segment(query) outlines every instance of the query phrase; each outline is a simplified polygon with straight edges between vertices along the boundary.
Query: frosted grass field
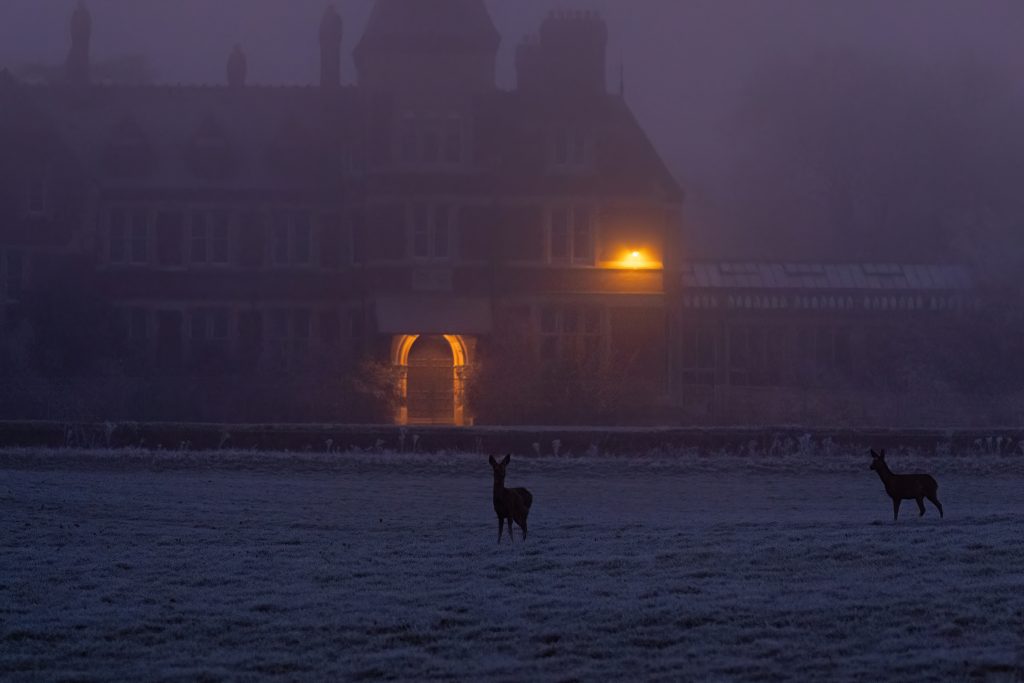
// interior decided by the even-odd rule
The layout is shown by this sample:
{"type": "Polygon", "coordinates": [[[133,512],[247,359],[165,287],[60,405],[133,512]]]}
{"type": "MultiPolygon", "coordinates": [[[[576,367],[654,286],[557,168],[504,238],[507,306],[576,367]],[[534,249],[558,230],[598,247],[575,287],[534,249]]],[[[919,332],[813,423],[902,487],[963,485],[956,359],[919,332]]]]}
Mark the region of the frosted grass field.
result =
{"type": "Polygon", "coordinates": [[[535,496],[528,544],[498,545],[486,456],[427,456],[92,453],[0,453],[0,680],[569,680],[1024,681],[1024,457],[918,458],[889,453],[896,472],[924,467],[936,475],[947,518],[940,520],[932,507],[921,520],[911,500],[893,525],[890,505],[865,453],[762,458],[734,457],[537,459],[513,457],[507,485],[529,487],[535,496]]]}

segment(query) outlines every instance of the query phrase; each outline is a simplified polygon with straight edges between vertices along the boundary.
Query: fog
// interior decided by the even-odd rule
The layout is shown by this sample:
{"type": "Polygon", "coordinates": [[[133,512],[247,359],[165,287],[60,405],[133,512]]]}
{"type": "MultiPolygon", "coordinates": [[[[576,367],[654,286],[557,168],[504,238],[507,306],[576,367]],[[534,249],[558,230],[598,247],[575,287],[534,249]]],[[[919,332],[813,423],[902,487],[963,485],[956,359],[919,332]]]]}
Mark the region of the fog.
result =
{"type": "MultiPolygon", "coordinates": [[[[1017,107],[1024,70],[1024,45],[1019,38],[1024,6],[1014,0],[924,0],[847,2],[811,0],[489,0],[490,9],[503,38],[499,83],[513,86],[512,51],[551,9],[587,7],[600,9],[610,23],[609,84],[613,90],[624,84],[630,104],[688,194],[689,245],[696,256],[762,256],[785,235],[788,251],[826,257],[837,251],[848,254],[848,244],[834,233],[845,228],[855,236],[862,227],[836,224],[834,201],[822,198],[820,189],[793,181],[818,164],[790,146],[780,155],[780,143],[812,122],[820,137],[816,151],[850,174],[849,159],[827,143],[855,128],[887,151],[876,158],[861,148],[855,167],[874,168],[892,161],[892,142],[918,116],[936,115],[934,140],[960,135],[958,148],[978,149],[967,129],[988,134],[987,144],[1020,136],[1019,116],[998,116],[1017,107]],[[978,126],[962,125],[976,114],[978,126]],[[851,127],[850,116],[866,124],[851,127]],[[993,137],[992,126],[1007,126],[993,137]],[[959,130],[940,128],[955,122],[959,130]]],[[[242,43],[249,57],[250,81],[262,83],[313,83],[319,73],[316,28],[326,0],[91,0],[95,23],[93,53],[97,62],[120,60],[125,69],[164,82],[221,82],[226,55],[234,44],[242,43]]],[[[63,59],[72,0],[5,0],[0,6],[0,64],[19,71],[30,65],[57,64],[63,59]]],[[[884,234],[907,233],[901,253],[935,229],[907,224],[925,220],[915,208],[950,191],[947,181],[917,185],[914,199],[892,212],[893,227],[868,211],[862,218],[884,234]]],[[[345,51],[350,51],[361,34],[372,5],[371,0],[343,0],[336,3],[345,21],[345,51]]],[[[963,166],[959,160],[923,160],[920,146],[909,145],[898,165],[900,174],[912,173],[913,164],[963,166]]],[[[355,70],[348,61],[342,77],[351,82],[355,70]]],[[[871,252],[873,237],[857,243],[871,252]]],[[[984,153],[974,162],[991,169],[984,153]]]]}

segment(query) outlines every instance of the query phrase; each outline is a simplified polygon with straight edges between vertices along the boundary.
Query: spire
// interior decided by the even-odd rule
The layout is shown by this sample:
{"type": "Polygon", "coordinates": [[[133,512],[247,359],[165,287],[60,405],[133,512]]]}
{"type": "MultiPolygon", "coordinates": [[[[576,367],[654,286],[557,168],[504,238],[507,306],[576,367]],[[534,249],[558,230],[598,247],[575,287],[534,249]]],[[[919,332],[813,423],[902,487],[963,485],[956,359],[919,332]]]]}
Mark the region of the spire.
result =
{"type": "Polygon", "coordinates": [[[246,84],[247,74],[247,58],[240,45],[236,45],[229,57],[227,65],[227,77],[229,86],[238,88],[242,87],[246,84]]]}
{"type": "Polygon", "coordinates": [[[92,20],[91,15],[83,0],[80,0],[72,16],[70,29],[71,47],[66,61],[65,70],[66,79],[69,83],[77,85],[88,85],[91,81],[91,73],[90,50],[92,26],[92,20]]]}
{"type": "Polygon", "coordinates": [[[320,32],[321,66],[321,87],[339,87],[341,82],[341,49],[343,38],[343,22],[334,5],[332,4],[327,7],[321,23],[320,32]]]}

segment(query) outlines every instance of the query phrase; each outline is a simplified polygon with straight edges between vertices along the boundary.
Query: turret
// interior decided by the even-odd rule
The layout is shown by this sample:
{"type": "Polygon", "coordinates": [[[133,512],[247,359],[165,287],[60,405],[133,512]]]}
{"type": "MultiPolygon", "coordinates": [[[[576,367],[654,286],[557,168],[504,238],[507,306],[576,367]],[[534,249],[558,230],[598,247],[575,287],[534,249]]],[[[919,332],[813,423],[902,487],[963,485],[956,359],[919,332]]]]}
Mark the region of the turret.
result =
{"type": "Polygon", "coordinates": [[[245,86],[247,78],[247,58],[240,45],[236,45],[233,50],[228,59],[227,66],[227,78],[229,86],[235,88],[240,88],[245,86]]]}
{"type": "Polygon", "coordinates": [[[540,29],[539,39],[531,39],[523,43],[517,51],[517,67],[519,88],[523,90],[548,90],[605,94],[606,88],[608,30],[605,21],[598,12],[588,11],[570,12],[553,12],[545,20],[540,29]]]}
{"type": "Polygon", "coordinates": [[[367,28],[354,53],[359,84],[377,90],[400,92],[468,93],[493,90],[500,37],[483,0],[376,0],[367,28]]]}
{"type": "Polygon", "coordinates": [[[325,12],[320,27],[321,73],[321,86],[325,88],[336,88],[340,86],[341,80],[341,52],[343,37],[343,22],[334,5],[330,5],[325,12]]]}
{"type": "Polygon", "coordinates": [[[65,72],[67,82],[76,85],[88,85],[91,81],[91,65],[90,50],[92,26],[91,15],[84,2],[80,0],[72,16],[70,29],[71,39],[71,47],[66,61],[65,72]]]}

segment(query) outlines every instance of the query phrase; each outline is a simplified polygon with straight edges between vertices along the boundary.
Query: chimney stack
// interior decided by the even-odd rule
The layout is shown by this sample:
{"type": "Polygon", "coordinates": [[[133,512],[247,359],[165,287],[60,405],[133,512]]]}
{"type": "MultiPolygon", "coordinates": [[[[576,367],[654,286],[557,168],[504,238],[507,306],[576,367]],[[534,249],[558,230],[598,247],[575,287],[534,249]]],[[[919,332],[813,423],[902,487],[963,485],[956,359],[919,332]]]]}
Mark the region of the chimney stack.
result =
{"type": "Polygon", "coordinates": [[[341,86],[341,51],[343,36],[343,22],[334,5],[329,5],[326,10],[321,23],[320,32],[321,66],[321,87],[326,88],[336,88],[341,86]]]}
{"type": "Polygon", "coordinates": [[[240,45],[236,45],[229,57],[227,65],[227,78],[229,86],[235,88],[240,88],[245,86],[247,77],[247,59],[240,45]]]}
{"type": "Polygon", "coordinates": [[[76,85],[88,85],[91,81],[91,64],[90,51],[92,24],[91,15],[83,0],[80,0],[72,16],[71,25],[71,47],[65,64],[65,75],[68,83],[76,85]]]}

